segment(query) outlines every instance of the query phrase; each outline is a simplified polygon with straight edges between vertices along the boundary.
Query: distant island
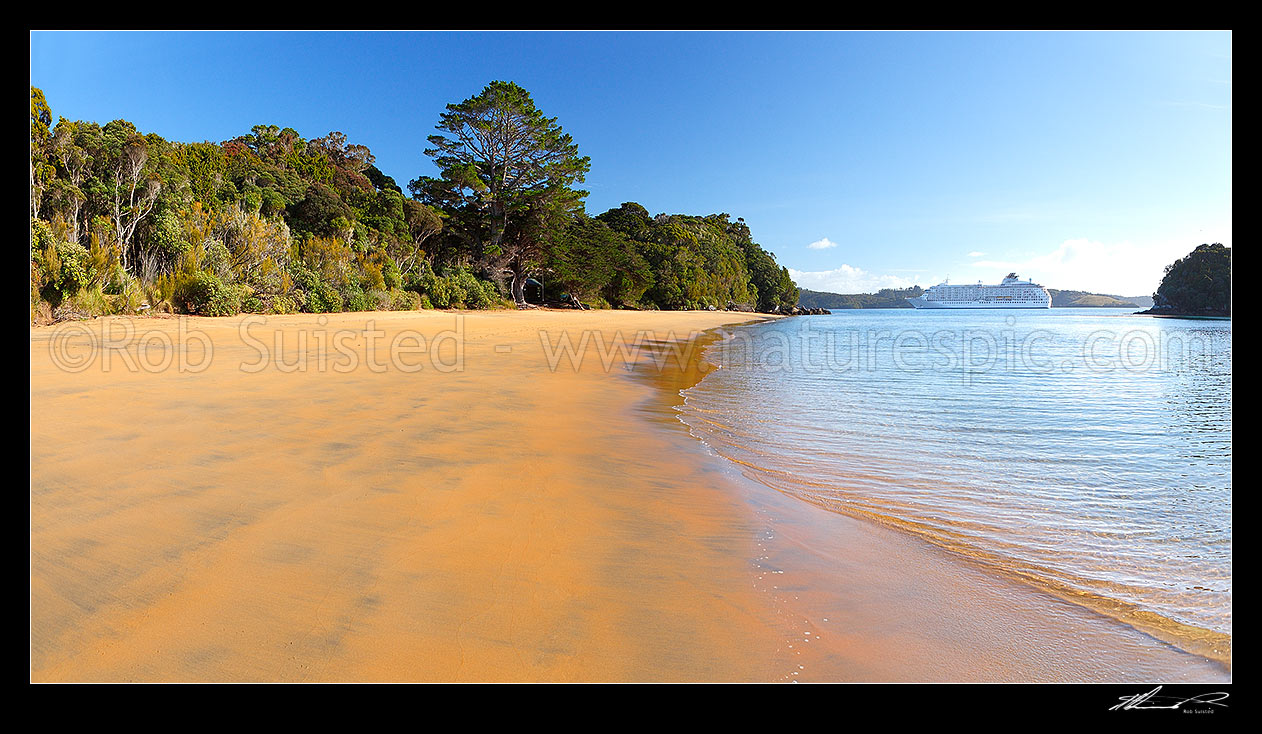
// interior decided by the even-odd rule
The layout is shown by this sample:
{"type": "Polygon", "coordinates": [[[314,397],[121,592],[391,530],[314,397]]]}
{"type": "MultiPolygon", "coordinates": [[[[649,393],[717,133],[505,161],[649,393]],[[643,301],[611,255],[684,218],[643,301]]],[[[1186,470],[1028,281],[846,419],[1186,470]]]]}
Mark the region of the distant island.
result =
{"type": "Polygon", "coordinates": [[[1200,245],[1185,257],[1167,266],[1163,279],[1154,295],[1152,308],[1143,313],[1162,316],[1207,317],[1229,317],[1231,313],[1231,248],[1218,243],[1200,245]]]}
{"type": "MultiPolygon", "coordinates": [[[[875,293],[853,294],[841,294],[800,289],[799,305],[806,308],[846,309],[912,308],[906,299],[918,297],[925,291],[919,286],[903,289],[881,289],[875,293]]],[[[1053,308],[1109,307],[1116,308],[1143,308],[1153,305],[1152,298],[1147,296],[1126,297],[1073,290],[1047,289],[1051,295],[1053,308]]]]}
{"type": "Polygon", "coordinates": [[[1153,304],[1150,296],[1137,296],[1131,297],[1092,293],[1084,291],[1070,290],[1058,290],[1049,288],[1048,290],[1052,297],[1052,308],[1072,308],[1094,307],[1117,308],[1145,307],[1153,304]]]}

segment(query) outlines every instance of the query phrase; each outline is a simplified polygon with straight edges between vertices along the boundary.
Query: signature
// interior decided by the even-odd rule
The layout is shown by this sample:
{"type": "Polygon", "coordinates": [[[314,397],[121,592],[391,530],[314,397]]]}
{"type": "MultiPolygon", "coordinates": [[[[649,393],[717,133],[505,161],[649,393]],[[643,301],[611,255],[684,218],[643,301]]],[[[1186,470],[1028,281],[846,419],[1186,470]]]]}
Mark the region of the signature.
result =
{"type": "Polygon", "coordinates": [[[1222,702],[1230,695],[1225,692],[1217,692],[1205,693],[1185,699],[1177,699],[1172,696],[1157,696],[1163,686],[1157,686],[1153,690],[1132,696],[1125,696],[1120,698],[1120,703],[1113,706],[1108,710],[1155,709],[1162,709],[1177,710],[1186,704],[1192,703],[1226,707],[1222,702]]]}

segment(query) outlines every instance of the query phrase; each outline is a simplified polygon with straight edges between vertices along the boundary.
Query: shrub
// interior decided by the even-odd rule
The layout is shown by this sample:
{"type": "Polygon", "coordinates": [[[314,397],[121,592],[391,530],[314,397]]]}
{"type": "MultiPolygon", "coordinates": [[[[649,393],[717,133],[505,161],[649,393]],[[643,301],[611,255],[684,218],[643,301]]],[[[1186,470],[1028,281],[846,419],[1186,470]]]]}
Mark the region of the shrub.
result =
{"type": "Polygon", "coordinates": [[[384,265],[382,269],[382,277],[384,285],[387,289],[392,290],[399,288],[402,280],[400,272],[396,263],[392,258],[386,257],[384,265]]]}
{"type": "Polygon", "coordinates": [[[177,279],[172,300],[176,307],[186,313],[205,316],[223,316],[234,315],[240,312],[240,290],[225,284],[213,274],[203,271],[199,271],[181,276],[177,279]]]}
{"type": "Polygon", "coordinates": [[[261,195],[260,214],[268,216],[272,216],[280,214],[284,212],[286,207],[286,200],[278,191],[269,188],[263,190],[261,195]]]}
{"type": "Polygon", "coordinates": [[[189,249],[189,243],[185,240],[182,226],[179,217],[175,212],[168,209],[162,212],[158,217],[149,240],[149,250],[164,267],[171,267],[180,260],[189,249]]]}
{"type": "Polygon", "coordinates": [[[307,294],[304,310],[311,313],[331,313],[343,311],[343,297],[333,286],[318,281],[313,288],[307,294]]]}
{"type": "Polygon", "coordinates": [[[233,272],[231,265],[232,260],[230,252],[223,241],[215,238],[209,238],[205,243],[205,249],[204,258],[201,264],[203,268],[213,274],[222,281],[231,280],[233,272]]]}
{"type": "Polygon", "coordinates": [[[450,308],[456,302],[457,296],[450,282],[446,279],[429,272],[420,280],[424,285],[424,293],[428,298],[433,308],[443,309],[450,308]]]}
{"type": "Polygon", "coordinates": [[[88,286],[94,278],[91,271],[90,256],[88,250],[81,245],[63,241],[56,244],[54,249],[59,266],[53,274],[53,283],[63,297],[71,295],[88,286]]]}
{"type": "Polygon", "coordinates": [[[45,325],[53,323],[54,319],[53,312],[51,305],[45,301],[40,300],[32,305],[32,323],[38,325],[45,325]]]}
{"type": "Polygon", "coordinates": [[[387,311],[391,310],[391,296],[389,292],[385,290],[371,290],[366,294],[372,305],[370,310],[379,311],[387,311]]]}
{"type": "Polygon", "coordinates": [[[390,302],[389,308],[394,311],[417,310],[422,309],[422,297],[418,294],[412,291],[400,290],[389,291],[390,302]]]}
{"type": "Polygon", "coordinates": [[[163,273],[150,280],[144,280],[140,282],[144,298],[155,312],[163,312],[170,313],[174,311],[173,302],[177,278],[176,274],[163,273]]]}
{"type": "Polygon", "coordinates": [[[48,222],[33,218],[31,220],[31,248],[33,254],[37,254],[55,243],[56,239],[48,222]]]}
{"type": "Polygon", "coordinates": [[[108,296],[104,295],[99,287],[82,288],[69,296],[59,305],[59,318],[90,318],[119,312],[116,303],[108,296]]]}
{"type": "Polygon", "coordinates": [[[498,294],[493,284],[480,280],[467,270],[462,270],[449,277],[458,295],[458,300],[466,307],[472,309],[484,309],[492,307],[498,300],[498,294]]]}
{"type": "Polygon", "coordinates": [[[362,290],[357,287],[349,288],[344,302],[344,310],[351,311],[368,311],[373,310],[376,304],[375,300],[362,290]]]}
{"type": "Polygon", "coordinates": [[[121,264],[114,264],[108,271],[102,283],[102,289],[105,294],[112,295],[121,295],[134,278],[122,268],[121,264]]]}
{"type": "Polygon", "coordinates": [[[253,289],[248,286],[243,285],[239,285],[234,288],[237,291],[240,305],[240,311],[244,313],[263,313],[265,310],[265,306],[259,295],[255,293],[253,289]]]}
{"type": "Polygon", "coordinates": [[[121,289],[119,295],[122,300],[123,313],[136,313],[140,311],[140,307],[145,301],[145,291],[139,279],[129,275],[125,284],[121,289]]]}
{"type": "Polygon", "coordinates": [[[111,314],[129,314],[139,312],[141,306],[145,301],[145,290],[139,279],[129,274],[120,267],[112,273],[105,283],[88,288],[80,293],[87,297],[81,300],[82,308],[96,315],[111,314]]]}
{"type": "Polygon", "coordinates": [[[274,295],[267,299],[265,306],[262,312],[268,314],[287,314],[299,311],[299,305],[292,297],[285,295],[274,295]]]}
{"type": "Polygon", "coordinates": [[[498,305],[502,299],[498,290],[494,284],[478,278],[465,268],[449,271],[443,276],[437,275],[426,265],[410,277],[405,289],[420,294],[432,307],[441,309],[454,308],[487,309],[498,305]]]}
{"type": "Polygon", "coordinates": [[[310,313],[326,313],[343,311],[343,295],[333,286],[323,281],[315,270],[298,260],[290,262],[289,272],[295,287],[294,293],[298,306],[302,311],[310,313]]]}

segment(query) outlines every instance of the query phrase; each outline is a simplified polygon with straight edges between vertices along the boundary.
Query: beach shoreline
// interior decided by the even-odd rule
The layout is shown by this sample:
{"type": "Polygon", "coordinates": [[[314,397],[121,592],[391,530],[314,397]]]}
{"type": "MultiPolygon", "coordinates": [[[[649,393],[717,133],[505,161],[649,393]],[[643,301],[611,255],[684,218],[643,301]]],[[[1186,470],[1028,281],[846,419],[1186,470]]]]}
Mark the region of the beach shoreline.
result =
{"type": "Polygon", "coordinates": [[[706,376],[702,348],[724,327],[773,317],[723,312],[396,312],[211,319],[108,319],[32,329],[31,678],[37,681],[1009,681],[1230,681],[1230,671],[1072,604],[987,574],[895,531],[821,509],[759,484],[694,439],[676,413],[680,392],[706,376]],[[577,370],[552,345],[567,333],[586,356],[577,370]]]}
{"type": "MultiPolygon", "coordinates": [[[[760,471],[707,451],[728,468],[731,490],[740,493],[762,522],[756,566],[759,587],[769,599],[779,619],[791,620],[783,649],[789,648],[799,680],[919,681],[924,682],[1104,682],[1155,681],[1230,682],[1230,637],[1226,638],[1226,656],[1222,655],[1223,636],[1207,634],[1205,639],[1171,634],[1141,614],[1115,612],[956,552],[878,518],[852,514],[767,485],[760,471]]],[[[709,345],[721,354],[723,338],[738,338],[746,325],[725,326],[709,345]]],[[[673,409],[669,421],[704,442],[673,409]]],[[[663,401],[682,406],[684,398],[663,394],[663,401]]],[[[716,367],[710,364],[702,379],[716,367]]]]}

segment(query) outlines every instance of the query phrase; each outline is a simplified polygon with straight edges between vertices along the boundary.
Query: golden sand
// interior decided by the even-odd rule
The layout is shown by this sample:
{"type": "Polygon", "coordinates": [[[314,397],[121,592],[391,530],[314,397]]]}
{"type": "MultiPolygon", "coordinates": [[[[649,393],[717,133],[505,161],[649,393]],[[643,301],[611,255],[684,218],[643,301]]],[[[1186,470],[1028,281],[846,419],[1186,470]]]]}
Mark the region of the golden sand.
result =
{"type": "Polygon", "coordinates": [[[668,400],[700,376],[695,352],[679,351],[656,370],[672,339],[751,317],[742,313],[430,312],[217,319],[110,319],[31,330],[31,679],[37,681],[507,681],[1080,680],[1221,679],[1225,671],[1081,609],[988,575],[909,538],[775,494],[746,480],[703,449],[672,416],[668,400]],[[548,355],[563,331],[587,348],[581,370],[548,355]],[[649,331],[633,371],[611,349],[649,331]]]}

